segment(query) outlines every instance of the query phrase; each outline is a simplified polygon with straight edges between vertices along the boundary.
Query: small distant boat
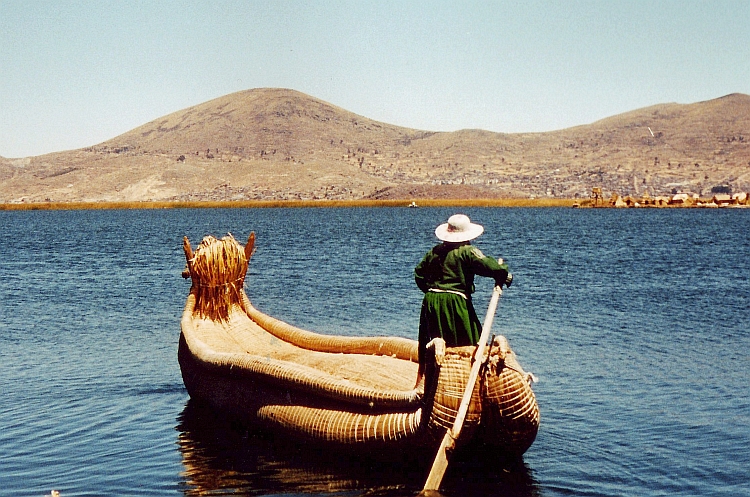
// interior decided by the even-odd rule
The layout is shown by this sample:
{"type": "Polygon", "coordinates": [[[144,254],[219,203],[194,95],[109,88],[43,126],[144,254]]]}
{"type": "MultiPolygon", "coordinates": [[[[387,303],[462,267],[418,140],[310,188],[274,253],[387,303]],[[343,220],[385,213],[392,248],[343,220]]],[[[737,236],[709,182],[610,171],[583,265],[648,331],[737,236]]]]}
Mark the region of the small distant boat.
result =
{"type": "MultiPolygon", "coordinates": [[[[244,290],[244,280],[255,242],[254,233],[243,248],[230,234],[220,240],[206,236],[194,253],[187,238],[183,242],[188,265],[184,273],[193,282],[182,314],[178,356],[185,386],[192,398],[228,415],[287,435],[367,451],[372,448],[420,451],[431,456],[448,428],[453,424],[470,372],[474,347],[441,348],[442,339],[435,341],[429,349],[424,385],[414,388],[417,372],[417,341],[396,337],[368,337],[330,336],[303,330],[256,310],[244,290]]],[[[486,446],[498,458],[522,455],[536,438],[539,422],[539,410],[531,386],[532,375],[522,369],[504,337],[495,337],[475,388],[459,444],[486,446]]]]}
{"type": "Polygon", "coordinates": [[[410,208],[418,208],[418,206],[415,201],[413,201],[407,206],[410,208]]]}

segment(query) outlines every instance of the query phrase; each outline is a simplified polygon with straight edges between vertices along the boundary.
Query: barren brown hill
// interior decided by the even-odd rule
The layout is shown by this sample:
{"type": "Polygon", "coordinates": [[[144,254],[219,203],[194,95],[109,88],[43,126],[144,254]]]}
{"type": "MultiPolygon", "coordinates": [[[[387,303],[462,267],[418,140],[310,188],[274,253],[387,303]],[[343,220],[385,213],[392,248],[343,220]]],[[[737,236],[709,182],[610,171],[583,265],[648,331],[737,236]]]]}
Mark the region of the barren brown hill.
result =
{"type": "Polygon", "coordinates": [[[165,116],[108,141],[88,148],[19,159],[0,159],[0,202],[278,199],[299,199],[537,197],[587,198],[593,186],[601,186],[606,194],[661,195],[677,190],[709,195],[712,188],[724,185],[736,191],[750,191],[750,95],[736,94],[696,104],[663,104],[629,112],[590,124],[553,132],[506,134],[475,130],[432,132],[410,129],[374,121],[290,89],[255,89],[232,94],[165,116]]]}

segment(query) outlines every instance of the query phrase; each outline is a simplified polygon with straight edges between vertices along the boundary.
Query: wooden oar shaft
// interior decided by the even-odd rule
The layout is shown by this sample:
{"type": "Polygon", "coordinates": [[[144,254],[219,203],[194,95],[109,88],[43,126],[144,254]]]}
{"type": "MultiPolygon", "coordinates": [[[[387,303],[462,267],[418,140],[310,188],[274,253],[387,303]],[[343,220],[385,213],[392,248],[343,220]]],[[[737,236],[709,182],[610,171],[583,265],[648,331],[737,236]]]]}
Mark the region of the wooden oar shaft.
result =
{"type": "Polygon", "coordinates": [[[483,363],[482,359],[486,347],[497,306],[499,298],[502,292],[501,287],[497,286],[494,289],[483,325],[482,332],[475,352],[472,366],[465,390],[451,432],[454,439],[458,438],[464,422],[478,376],[480,370],[483,363]]]}
{"type": "Polygon", "coordinates": [[[448,465],[447,452],[458,438],[462,429],[477,379],[483,362],[483,358],[497,306],[502,290],[501,286],[495,286],[493,292],[484,321],[480,338],[474,355],[474,359],[465,390],[455,419],[452,428],[446,431],[432,467],[422,491],[434,490],[438,489],[448,465]]]}

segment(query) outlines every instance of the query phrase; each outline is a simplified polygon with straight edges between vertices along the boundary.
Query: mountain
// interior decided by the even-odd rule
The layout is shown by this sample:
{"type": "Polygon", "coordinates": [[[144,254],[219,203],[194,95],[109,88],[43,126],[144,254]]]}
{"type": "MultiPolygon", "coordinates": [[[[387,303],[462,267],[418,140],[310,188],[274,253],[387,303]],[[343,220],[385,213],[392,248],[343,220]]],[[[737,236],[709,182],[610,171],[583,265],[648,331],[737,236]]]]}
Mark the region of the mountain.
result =
{"type": "Polygon", "coordinates": [[[545,133],[497,133],[480,130],[433,132],[399,127],[369,119],[291,89],[254,89],[231,94],[164,116],[103,143],[87,148],[19,159],[0,159],[0,202],[71,201],[204,200],[257,199],[475,197],[588,197],[593,186],[603,187],[604,193],[663,195],[677,190],[709,195],[713,187],[726,186],[736,191],[750,191],[750,95],[736,94],[693,104],[662,104],[628,112],[589,124],[545,133]]]}

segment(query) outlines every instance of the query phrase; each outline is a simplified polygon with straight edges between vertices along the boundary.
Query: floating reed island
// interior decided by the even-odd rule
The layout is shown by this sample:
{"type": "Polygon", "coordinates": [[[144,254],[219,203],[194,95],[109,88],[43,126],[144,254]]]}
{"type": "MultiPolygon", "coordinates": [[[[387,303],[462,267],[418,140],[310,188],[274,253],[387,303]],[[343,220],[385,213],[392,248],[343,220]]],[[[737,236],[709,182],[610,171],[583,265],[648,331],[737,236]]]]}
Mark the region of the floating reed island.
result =
{"type": "MultiPolygon", "coordinates": [[[[454,423],[470,374],[475,347],[446,348],[439,338],[430,344],[424,385],[414,386],[417,375],[417,341],[387,336],[356,337],[326,335],[304,330],[265,314],[253,306],[243,286],[256,239],[252,233],[244,247],[230,235],[220,239],[205,237],[194,252],[187,238],[183,241],[187,264],[183,276],[190,278],[192,283],[182,316],[178,355],[184,383],[192,399],[236,420],[252,424],[286,438],[310,441],[367,453],[396,454],[389,449],[432,457],[445,433],[454,423]]],[[[499,335],[486,349],[479,378],[473,390],[459,445],[466,448],[478,447],[499,460],[522,455],[535,440],[539,424],[539,410],[531,385],[532,375],[524,371],[505,338],[499,335]]]]}
{"type": "Polygon", "coordinates": [[[640,207],[655,208],[691,207],[702,208],[716,208],[720,207],[741,208],[750,207],[750,197],[747,192],[731,193],[716,193],[710,198],[703,198],[694,193],[679,192],[668,196],[652,196],[646,193],[639,198],[631,195],[621,196],[614,191],[607,201],[600,187],[592,188],[591,198],[575,203],[572,207],[595,207],[636,208],[640,207]]]}

